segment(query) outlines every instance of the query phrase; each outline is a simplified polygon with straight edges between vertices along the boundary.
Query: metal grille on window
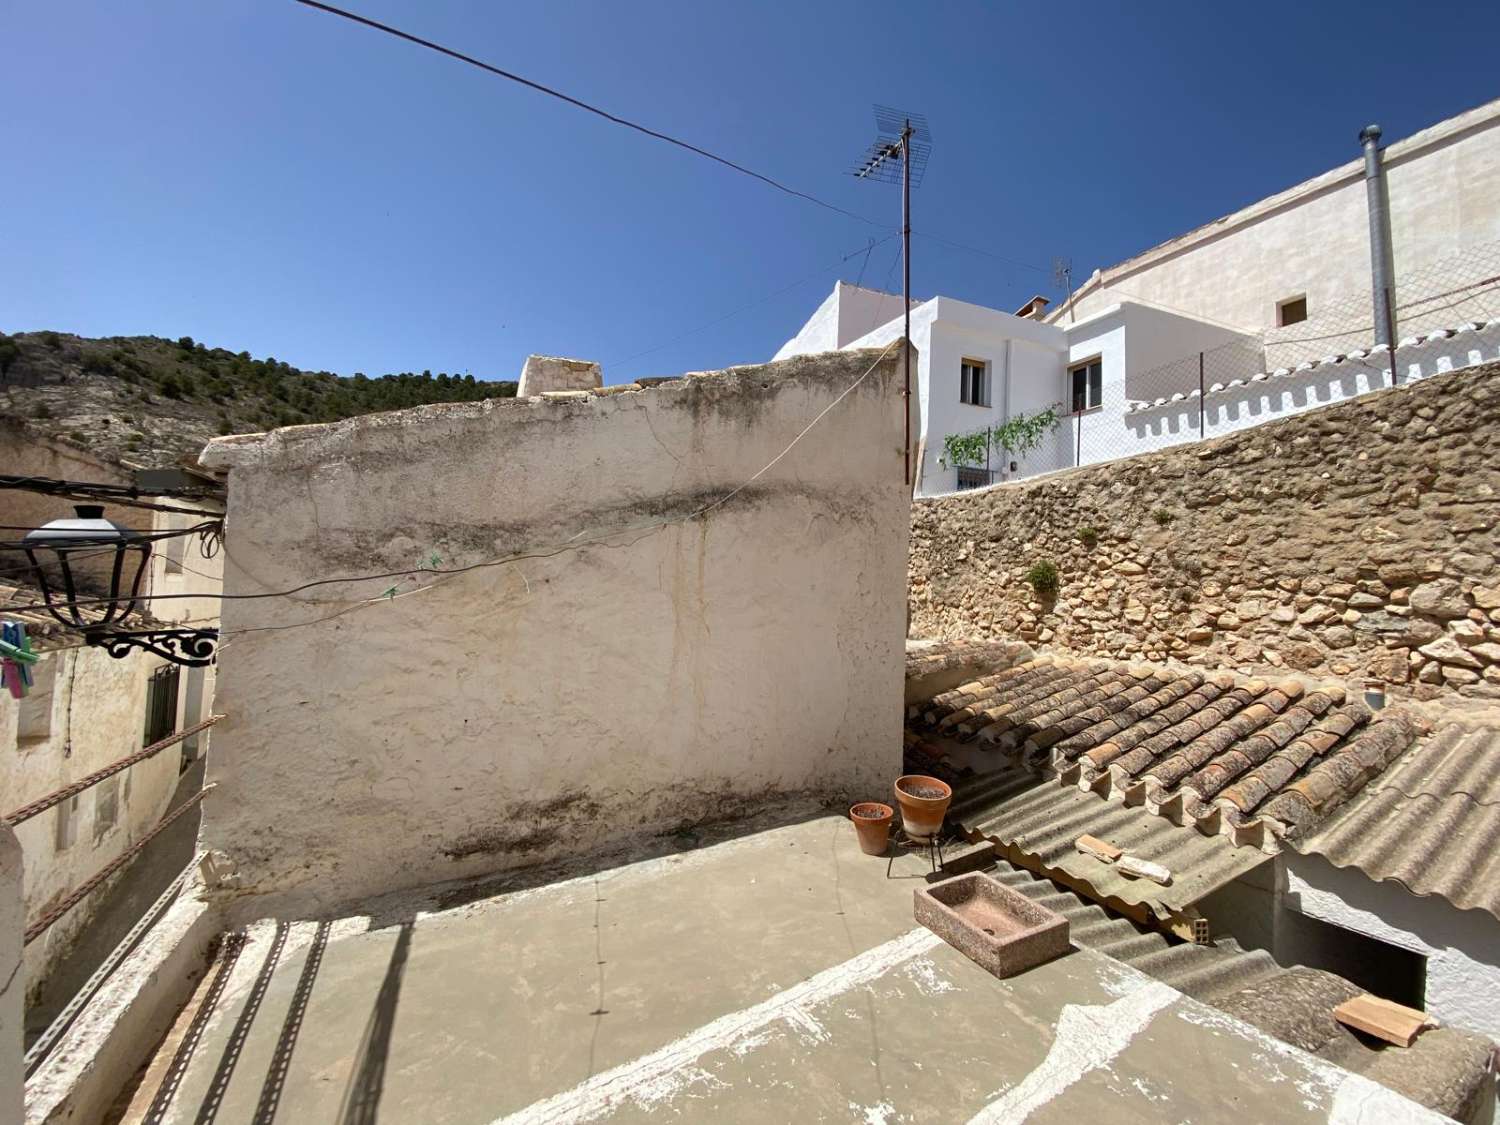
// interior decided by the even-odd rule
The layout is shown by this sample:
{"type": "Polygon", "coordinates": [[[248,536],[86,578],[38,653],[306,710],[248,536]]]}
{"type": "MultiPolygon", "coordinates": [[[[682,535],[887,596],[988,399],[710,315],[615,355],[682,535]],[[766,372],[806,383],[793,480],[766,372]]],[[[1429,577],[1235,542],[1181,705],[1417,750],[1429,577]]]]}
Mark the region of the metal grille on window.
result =
{"type": "Polygon", "coordinates": [[[148,745],[164,738],[176,731],[177,706],[180,675],[180,668],[175,665],[163,665],[151,677],[148,684],[146,723],[142,745],[148,745]]]}
{"type": "Polygon", "coordinates": [[[994,473],[987,469],[963,466],[957,468],[957,491],[986,487],[993,482],[994,473]]]}

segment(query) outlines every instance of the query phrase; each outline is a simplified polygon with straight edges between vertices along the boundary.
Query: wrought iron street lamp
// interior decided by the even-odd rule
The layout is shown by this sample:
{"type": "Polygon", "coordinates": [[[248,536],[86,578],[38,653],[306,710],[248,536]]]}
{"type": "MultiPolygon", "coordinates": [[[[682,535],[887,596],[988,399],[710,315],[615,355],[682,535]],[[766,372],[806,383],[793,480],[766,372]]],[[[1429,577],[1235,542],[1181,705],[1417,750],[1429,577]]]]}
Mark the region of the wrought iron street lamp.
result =
{"type": "Polygon", "coordinates": [[[49,613],[66,627],[82,632],[88,644],[104,648],[114,658],[124,658],[133,648],[148,651],[179,665],[204,666],[213,661],[219,635],[217,629],[168,628],[134,631],[116,628],[136,608],[153,541],[164,535],[138,532],[105,518],[101,505],[76,505],[76,517],[55,520],[26,534],[21,541],[49,613]],[[78,579],[73,567],[87,559],[99,559],[109,574],[108,598],[87,600],[93,612],[80,603],[78,579]]]}

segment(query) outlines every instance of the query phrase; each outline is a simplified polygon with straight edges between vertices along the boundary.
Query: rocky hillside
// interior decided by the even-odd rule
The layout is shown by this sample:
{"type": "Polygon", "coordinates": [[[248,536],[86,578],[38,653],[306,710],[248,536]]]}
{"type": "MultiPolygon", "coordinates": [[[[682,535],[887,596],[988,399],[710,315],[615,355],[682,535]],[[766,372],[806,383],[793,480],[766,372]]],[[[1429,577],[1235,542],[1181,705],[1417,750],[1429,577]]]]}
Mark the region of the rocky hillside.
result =
{"type": "Polygon", "coordinates": [[[136,466],[168,465],[184,455],[196,455],[212,436],[343,418],[430,403],[514,396],[517,383],[430,372],[344,377],[327,372],[306,372],[271,357],[261,359],[204,345],[186,337],[176,341],[147,336],[92,339],[43,330],[0,337],[0,418],[17,420],[34,432],[83,447],[98,456],[136,466]]]}

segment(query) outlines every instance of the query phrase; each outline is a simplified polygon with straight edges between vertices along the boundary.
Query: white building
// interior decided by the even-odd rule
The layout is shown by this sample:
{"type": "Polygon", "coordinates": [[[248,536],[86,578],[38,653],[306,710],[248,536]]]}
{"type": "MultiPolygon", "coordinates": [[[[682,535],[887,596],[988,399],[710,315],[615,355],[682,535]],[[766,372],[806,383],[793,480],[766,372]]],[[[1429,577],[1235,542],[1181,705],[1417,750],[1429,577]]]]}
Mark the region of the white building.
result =
{"type": "MultiPolygon", "coordinates": [[[[1373,344],[1369,233],[1361,158],[1091,276],[1062,307],[1044,315],[1040,297],[1014,315],[941,296],[913,304],[911,331],[919,356],[916,384],[920,423],[914,438],[919,496],[1115,458],[1230,431],[1391,385],[1392,358],[1373,344]],[[992,447],[988,464],[956,465],[945,454],[945,437],[984,430],[1052,407],[1060,417],[1058,426],[1027,456],[992,447]]],[[[1400,381],[1500,357],[1500,104],[1500,99],[1429,128],[1384,150],[1395,266],[1398,344],[1394,367],[1400,381]]],[[[884,344],[902,334],[902,298],[839,282],[803,327],[774,357],[884,344]]]]}

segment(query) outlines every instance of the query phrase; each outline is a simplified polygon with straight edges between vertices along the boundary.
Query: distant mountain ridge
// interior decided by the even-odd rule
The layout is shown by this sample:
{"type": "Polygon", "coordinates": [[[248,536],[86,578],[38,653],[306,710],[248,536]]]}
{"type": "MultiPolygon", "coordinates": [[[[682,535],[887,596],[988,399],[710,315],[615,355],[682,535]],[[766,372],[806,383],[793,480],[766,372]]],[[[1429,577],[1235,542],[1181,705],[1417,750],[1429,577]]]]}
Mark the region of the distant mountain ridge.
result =
{"type": "Polygon", "coordinates": [[[515,396],[517,382],[475,380],[473,376],[407,372],[370,378],[360,373],[350,377],[301,370],[274,358],[254,359],[248,353],[208,347],[187,336],[175,341],[151,336],[88,338],[58,332],[40,331],[0,336],[0,418],[33,432],[78,446],[99,457],[133,466],[169,465],[185,455],[196,456],[208,440],[219,434],[261,431],[281,426],[327,421],[426,404],[515,396]]]}

